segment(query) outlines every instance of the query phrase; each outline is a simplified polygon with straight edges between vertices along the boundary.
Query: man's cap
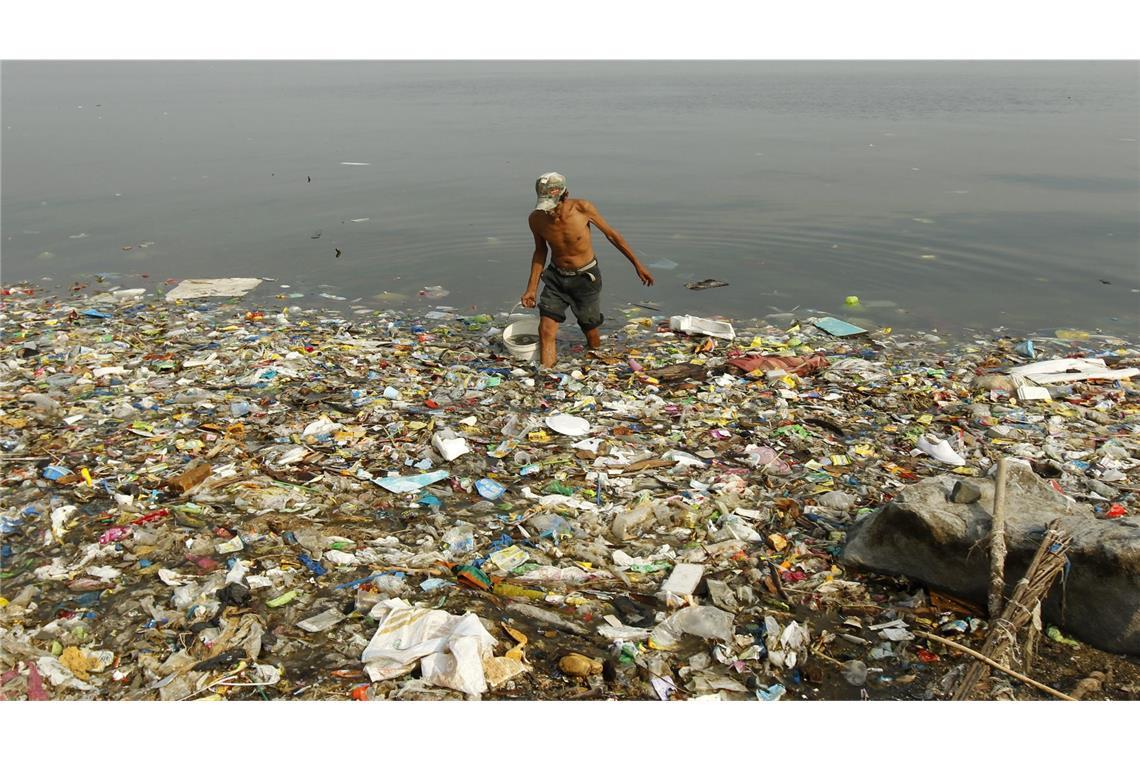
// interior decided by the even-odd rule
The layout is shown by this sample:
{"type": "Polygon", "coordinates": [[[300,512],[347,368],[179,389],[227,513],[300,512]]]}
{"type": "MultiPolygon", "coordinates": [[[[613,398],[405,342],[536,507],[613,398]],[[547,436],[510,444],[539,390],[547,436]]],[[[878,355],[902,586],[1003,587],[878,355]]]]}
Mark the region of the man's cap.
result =
{"type": "Polygon", "coordinates": [[[538,199],[535,209],[549,212],[554,210],[566,191],[566,177],[556,172],[548,172],[537,178],[535,187],[538,199]]]}

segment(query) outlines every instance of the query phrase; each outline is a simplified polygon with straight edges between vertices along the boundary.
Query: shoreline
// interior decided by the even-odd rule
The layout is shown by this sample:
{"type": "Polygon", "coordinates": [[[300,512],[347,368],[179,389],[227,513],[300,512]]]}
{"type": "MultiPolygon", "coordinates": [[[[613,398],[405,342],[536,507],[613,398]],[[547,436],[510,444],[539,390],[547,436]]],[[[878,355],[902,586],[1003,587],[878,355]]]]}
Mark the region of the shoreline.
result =
{"type": "MultiPolygon", "coordinates": [[[[787,328],[795,323],[828,316],[851,322],[873,333],[883,331],[888,335],[916,337],[952,350],[968,342],[1001,338],[1040,341],[1060,349],[1088,350],[1097,342],[1130,348],[1140,344],[1140,322],[1132,333],[1125,329],[1107,331],[1103,327],[1039,326],[1032,329],[1003,326],[985,327],[959,322],[927,327],[907,326],[907,312],[899,307],[892,313],[872,302],[867,306],[856,301],[855,305],[842,304],[836,310],[797,306],[790,312],[771,312],[746,316],[716,313],[713,301],[696,316],[726,320],[745,329],[787,328]]],[[[406,319],[418,319],[440,306],[459,316],[492,315],[499,320],[509,314],[505,307],[485,309],[477,305],[449,306],[448,291],[434,292],[439,286],[412,287],[410,293],[383,292],[369,296],[347,297],[314,285],[311,292],[300,293],[296,285],[275,278],[255,277],[264,284],[241,297],[253,309],[276,312],[305,310],[322,311],[357,320],[395,316],[406,319]]],[[[23,280],[12,283],[0,283],[0,291],[13,293],[3,299],[54,296],[62,300],[79,293],[111,303],[160,300],[180,282],[191,282],[194,278],[155,280],[144,274],[131,287],[121,283],[125,275],[77,279],[70,285],[23,280]],[[113,296],[118,292],[136,293],[141,287],[146,294],[121,301],[113,296]]],[[[611,305],[602,334],[615,332],[629,320],[635,318],[661,319],[676,313],[658,302],[655,309],[638,305],[646,301],[611,305]]],[[[559,332],[560,342],[570,336],[582,337],[569,319],[559,332]]]]}

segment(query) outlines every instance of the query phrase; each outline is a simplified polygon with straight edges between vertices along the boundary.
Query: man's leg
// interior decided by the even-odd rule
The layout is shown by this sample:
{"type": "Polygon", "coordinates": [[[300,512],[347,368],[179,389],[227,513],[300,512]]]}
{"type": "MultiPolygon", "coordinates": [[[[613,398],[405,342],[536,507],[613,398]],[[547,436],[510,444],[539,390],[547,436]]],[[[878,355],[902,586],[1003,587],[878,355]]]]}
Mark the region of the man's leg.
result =
{"type": "Polygon", "coordinates": [[[599,329],[604,320],[601,310],[600,294],[602,285],[600,271],[596,267],[591,276],[581,275],[576,284],[578,286],[575,292],[576,299],[572,305],[580,327],[585,337],[590,350],[597,350],[601,344],[599,329]]]}
{"type": "Polygon", "coordinates": [[[550,317],[544,315],[540,317],[539,333],[540,345],[540,362],[541,366],[548,368],[552,367],[556,360],[556,346],[555,341],[559,325],[559,323],[550,317]]]}
{"type": "Polygon", "coordinates": [[[543,273],[542,280],[544,286],[537,303],[540,315],[539,333],[540,363],[544,368],[550,368],[556,362],[556,347],[555,340],[559,325],[565,318],[565,312],[570,302],[570,296],[564,292],[562,280],[554,271],[548,269],[543,273]]]}

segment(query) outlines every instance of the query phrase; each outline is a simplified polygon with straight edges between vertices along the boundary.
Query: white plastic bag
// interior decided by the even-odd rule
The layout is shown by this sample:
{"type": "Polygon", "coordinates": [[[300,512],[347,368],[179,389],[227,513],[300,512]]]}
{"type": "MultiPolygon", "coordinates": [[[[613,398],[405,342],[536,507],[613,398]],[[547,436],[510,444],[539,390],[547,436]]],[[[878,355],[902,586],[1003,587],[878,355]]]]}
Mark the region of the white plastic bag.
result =
{"type": "Polygon", "coordinates": [[[1123,379],[1140,374],[1140,369],[1135,368],[1109,369],[1103,359],[1081,359],[1059,359],[1036,362],[1010,369],[1009,375],[1017,379],[1026,378],[1039,384],[1066,383],[1089,379],[1123,379]]]}
{"type": "Polygon", "coordinates": [[[734,629],[734,614],[709,606],[685,607],[675,612],[654,628],[650,640],[657,649],[674,649],[679,643],[683,634],[687,634],[729,642],[732,638],[734,629]]]}
{"type": "Polygon", "coordinates": [[[373,681],[389,679],[409,673],[420,660],[425,682],[458,690],[471,695],[482,694],[487,688],[483,670],[483,660],[490,658],[496,641],[485,629],[475,614],[453,615],[445,611],[415,608],[402,599],[390,599],[378,603],[368,614],[379,620],[379,627],[361,656],[366,672],[373,681]]]}

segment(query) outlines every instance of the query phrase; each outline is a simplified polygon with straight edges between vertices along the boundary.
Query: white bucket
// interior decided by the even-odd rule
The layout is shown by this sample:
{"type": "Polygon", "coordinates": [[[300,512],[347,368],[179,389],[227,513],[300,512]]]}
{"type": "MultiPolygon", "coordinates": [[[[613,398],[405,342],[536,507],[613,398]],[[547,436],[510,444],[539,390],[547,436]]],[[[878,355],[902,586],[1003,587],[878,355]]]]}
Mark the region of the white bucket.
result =
{"type": "Polygon", "coordinates": [[[511,323],[502,332],[502,342],[509,353],[518,359],[529,360],[534,359],[538,352],[539,319],[534,317],[523,317],[511,323]]]}

